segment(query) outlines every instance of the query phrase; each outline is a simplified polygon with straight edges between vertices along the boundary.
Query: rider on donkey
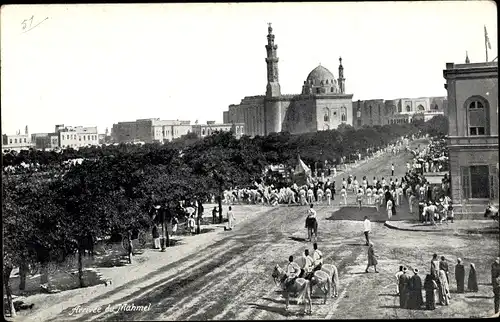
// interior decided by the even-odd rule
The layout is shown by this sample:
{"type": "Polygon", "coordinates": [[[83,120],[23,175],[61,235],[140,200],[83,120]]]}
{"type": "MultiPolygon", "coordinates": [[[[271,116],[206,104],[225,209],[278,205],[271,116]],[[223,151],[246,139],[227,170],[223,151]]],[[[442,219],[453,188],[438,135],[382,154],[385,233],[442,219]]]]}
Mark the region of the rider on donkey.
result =
{"type": "Polygon", "coordinates": [[[293,256],[289,256],[289,262],[286,269],[285,282],[285,287],[288,288],[295,280],[299,275],[301,273],[301,269],[299,265],[295,262],[293,256]]]}
{"type": "Polygon", "coordinates": [[[321,269],[323,262],[323,255],[321,251],[319,250],[318,249],[317,243],[314,243],[313,246],[314,249],[313,253],[313,257],[312,255],[314,265],[313,272],[316,271],[321,270],[321,269]]]}

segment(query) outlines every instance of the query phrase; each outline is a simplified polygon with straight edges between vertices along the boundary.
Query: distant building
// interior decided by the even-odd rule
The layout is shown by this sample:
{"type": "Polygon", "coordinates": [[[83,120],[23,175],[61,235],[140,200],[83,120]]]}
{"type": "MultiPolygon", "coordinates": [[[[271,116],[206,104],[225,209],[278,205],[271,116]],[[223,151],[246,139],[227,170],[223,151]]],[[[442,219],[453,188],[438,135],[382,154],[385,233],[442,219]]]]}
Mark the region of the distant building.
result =
{"type": "Polygon", "coordinates": [[[141,142],[148,143],[159,142],[161,143],[174,140],[192,131],[192,127],[190,121],[172,120],[161,120],[158,118],[153,118],[149,119],[140,119],[130,122],[119,122],[113,125],[111,136],[114,143],[126,143],[141,142]]]}
{"type": "Polygon", "coordinates": [[[265,60],[267,65],[267,83],[265,95],[251,96],[244,97],[239,104],[229,106],[228,111],[223,112],[223,122],[227,124],[234,123],[244,123],[245,133],[252,137],[258,135],[262,136],[274,132],[280,132],[284,131],[294,134],[313,132],[337,128],[341,124],[353,124],[352,94],[346,94],[345,87],[344,69],[341,58],[339,58],[338,79],[324,66],[319,65],[310,72],[305,80],[300,94],[283,95],[280,88],[278,66],[277,46],[274,41],[275,37],[271,25],[269,25],[266,46],[267,56],[265,60]]]}
{"type": "Polygon", "coordinates": [[[27,150],[34,147],[31,138],[28,133],[28,125],[25,128],[25,132],[23,135],[19,130],[15,135],[11,135],[3,134],[2,137],[2,151],[8,150],[12,150],[16,151],[27,150]]]}
{"type": "Polygon", "coordinates": [[[470,211],[475,212],[484,211],[484,205],[491,201],[498,203],[499,181],[498,101],[498,62],[486,62],[484,63],[469,63],[461,64],[447,63],[443,75],[446,80],[445,88],[448,92],[448,108],[449,130],[448,143],[452,199],[462,213],[470,211]]]}
{"type": "Polygon", "coordinates": [[[375,99],[373,100],[353,101],[354,119],[353,125],[357,128],[367,125],[369,126],[378,125],[395,124],[410,123],[414,120],[420,119],[427,121],[437,115],[445,115],[446,111],[447,101],[446,97],[422,97],[418,98],[402,98],[391,100],[375,99]]]}
{"type": "Polygon", "coordinates": [[[69,126],[64,126],[64,124],[55,125],[54,133],[36,133],[31,135],[31,140],[33,143],[34,148],[42,150],[50,150],[70,148],[78,149],[78,148],[86,146],[95,146],[99,145],[99,139],[97,131],[97,127],[69,126]]]}
{"type": "Polygon", "coordinates": [[[192,126],[192,131],[200,137],[204,138],[202,137],[208,136],[218,131],[219,132],[232,131],[237,138],[241,138],[241,136],[245,135],[244,128],[245,124],[241,123],[227,124],[215,123],[215,121],[208,121],[207,124],[196,124],[192,126]]]}
{"type": "Polygon", "coordinates": [[[77,148],[85,146],[95,146],[99,145],[99,139],[98,134],[97,127],[70,126],[66,126],[62,125],[56,125],[55,132],[57,136],[59,142],[58,143],[60,148],[77,148]]]}

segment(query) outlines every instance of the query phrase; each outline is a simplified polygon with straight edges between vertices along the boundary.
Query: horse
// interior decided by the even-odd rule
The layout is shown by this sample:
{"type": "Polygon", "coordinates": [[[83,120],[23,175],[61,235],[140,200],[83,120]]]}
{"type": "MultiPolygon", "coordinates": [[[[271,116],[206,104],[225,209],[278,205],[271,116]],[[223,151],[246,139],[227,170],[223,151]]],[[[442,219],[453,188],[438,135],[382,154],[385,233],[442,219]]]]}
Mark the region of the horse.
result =
{"type": "Polygon", "coordinates": [[[323,264],[321,268],[321,271],[325,272],[329,277],[332,283],[332,288],[333,288],[331,292],[332,296],[337,297],[338,297],[339,280],[338,271],[336,266],[332,264],[323,264]]]}
{"type": "Polygon", "coordinates": [[[329,274],[329,272],[321,270],[317,270],[310,273],[310,277],[309,279],[308,276],[304,277],[310,281],[311,294],[312,294],[314,285],[315,286],[319,286],[318,287],[322,292],[324,295],[324,300],[323,304],[326,304],[327,299],[328,295],[332,295],[332,280],[329,274]]]}
{"type": "Polygon", "coordinates": [[[277,263],[272,274],[275,284],[281,288],[286,301],[286,305],[285,310],[288,311],[289,301],[290,294],[298,294],[297,304],[301,304],[302,300],[304,303],[304,312],[311,314],[312,310],[311,290],[310,281],[303,278],[296,278],[292,284],[287,287],[285,284],[286,277],[286,273],[277,263]],[[307,311],[307,305],[306,300],[309,305],[309,311],[307,311]]]}

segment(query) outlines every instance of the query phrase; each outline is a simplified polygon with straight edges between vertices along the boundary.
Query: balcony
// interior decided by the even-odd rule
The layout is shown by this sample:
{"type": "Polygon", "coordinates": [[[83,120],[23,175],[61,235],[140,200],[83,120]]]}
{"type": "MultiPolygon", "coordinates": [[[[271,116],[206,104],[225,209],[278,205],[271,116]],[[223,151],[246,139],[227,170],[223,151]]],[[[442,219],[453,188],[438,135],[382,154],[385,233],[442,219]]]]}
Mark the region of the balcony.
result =
{"type": "Polygon", "coordinates": [[[498,136],[449,136],[447,139],[447,143],[450,148],[491,148],[498,149],[499,142],[498,140],[498,136]]]}

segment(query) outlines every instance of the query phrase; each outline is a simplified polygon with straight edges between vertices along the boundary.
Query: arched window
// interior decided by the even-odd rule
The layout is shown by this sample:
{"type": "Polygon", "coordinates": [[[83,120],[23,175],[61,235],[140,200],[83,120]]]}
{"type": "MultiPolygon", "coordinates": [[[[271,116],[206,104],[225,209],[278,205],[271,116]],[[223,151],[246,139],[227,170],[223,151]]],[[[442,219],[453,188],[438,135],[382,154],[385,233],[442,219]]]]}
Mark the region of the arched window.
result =
{"type": "Polygon", "coordinates": [[[205,135],[205,128],[203,128],[202,131],[202,135],[205,135]]]}
{"type": "Polygon", "coordinates": [[[398,104],[398,113],[401,113],[402,111],[402,106],[398,104]]]}
{"type": "Polygon", "coordinates": [[[439,108],[437,104],[435,104],[434,107],[435,110],[438,110],[439,108]]]}
{"type": "Polygon", "coordinates": [[[425,110],[424,106],[420,105],[418,105],[417,110],[420,111],[424,111],[425,110]]]}
{"type": "Polygon", "coordinates": [[[406,112],[411,112],[411,108],[410,105],[407,105],[406,108],[406,112]]]}
{"type": "Polygon", "coordinates": [[[331,87],[331,91],[333,94],[334,90],[334,87],[331,87]]]}
{"type": "Polygon", "coordinates": [[[488,112],[488,104],[486,100],[480,96],[475,96],[468,99],[465,104],[467,111],[467,122],[468,134],[472,136],[481,135],[489,135],[488,112]]]}
{"type": "Polygon", "coordinates": [[[347,120],[346,112],[346,108],[345,107],[341,107],[341,120],[342,122],[346,122],[347,120]]]}
{"type": "Polygon", "coordinates": [[[329,122],[329,111],[326,109],[325,108],[324,115],[324,122],[329,122]]]}
{"type": "Polygon", "coordinates": [[[18,138],[14,139],[14,143],[17,143],[17,139],[18,138]]]}
{"type": "Polygon", "coordinates": [[[320,94],[321,89],[320,88],[316,88],[316,93],[319,94],[320,94]]]}

